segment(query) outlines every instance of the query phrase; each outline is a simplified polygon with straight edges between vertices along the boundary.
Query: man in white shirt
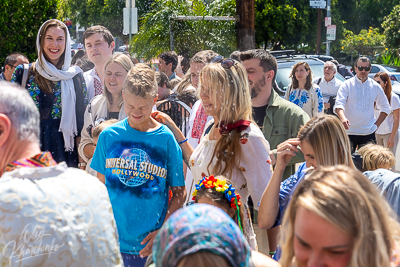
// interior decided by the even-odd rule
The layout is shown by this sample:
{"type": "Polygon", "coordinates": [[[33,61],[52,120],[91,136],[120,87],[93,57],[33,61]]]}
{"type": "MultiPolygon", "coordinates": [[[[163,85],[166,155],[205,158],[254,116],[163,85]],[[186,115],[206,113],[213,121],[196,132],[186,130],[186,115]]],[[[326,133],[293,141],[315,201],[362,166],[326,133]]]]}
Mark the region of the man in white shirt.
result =
{"type": "Polygon", "coordinates": [[[331,106],[332,101],[334,104],[334,99],[332,98],[336,98],[337,93],[339,89],[343,82],[336,78],[335,75],[337,73],[337,69],[336,65],[332,62],[331,61],[327,61],[324,65],[324,77],[318,78],[312,82],[316,84],[320,87],[324,102],[324,105],[325,113],[332,114],[333,114],[333,105],[331,106]]]}
{"type": "Polygon", "coordinates": [[[352,148],[353,153],[357,147],[359,148],[368,143],[376,141],[375,132],[391,111],[389,103],[380,85],[370,78],[367,77],[371,69],[371,61],[366,57],[360,57],[355,62],[356,76],[345,81],[339,89],[337,94],[336,103],[334,107],[334,112],[338,115],[346,130],[349,137],[352,148]],[[374,109],[375,101],[380,110],[379,118],[375,119],[374,114],[374,109]]]}
{"type": "Polygon", "coordinates": [[[94,96],[101,95],[103,91],[104,69],[105,64],[112,54],[115,46],[114,38],[110,31],[106,28],[100,25],[96,25],[89,28],[84,32],[83,37],[83,41],[89,60],[94,63],[95,67],[92,69],[84,73],[85,82],[87,87],[89,100],[90,101],[94,96]]]}
{"type": "Polygon", "coordinates": [[[81,170],[68,167],[65,162],[57,164],[52,157],[50,152],[41,152],[39,143],[40,119],[38,110],[27,90],[14,84],[6,82],[0,82],[0,244],[1,250],[0,257],[2,266],[115,266],[123,267],[123,261],[120,253],[117,229],[111,205],[106,187],[96,178],[81,170]]]}

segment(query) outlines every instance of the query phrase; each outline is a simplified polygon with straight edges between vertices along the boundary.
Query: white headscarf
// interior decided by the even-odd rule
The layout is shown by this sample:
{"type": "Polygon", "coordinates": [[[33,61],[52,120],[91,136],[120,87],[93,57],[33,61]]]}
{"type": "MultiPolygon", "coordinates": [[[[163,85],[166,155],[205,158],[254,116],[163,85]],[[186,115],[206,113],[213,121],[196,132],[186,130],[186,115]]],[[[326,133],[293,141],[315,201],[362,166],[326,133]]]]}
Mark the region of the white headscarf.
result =
{"type": "MultiPolygon", "coordinates": [[[[71,54],[70,35],[65,24],[59,21],[65,28],[67,33],[64,57],[64,64],[60,70],[56,68],[53,64],[47,61],[42,53],[41,57],[36,60],[35,67],[39,74],[48,80],[56,82],[61,80],[61,102],[62,110],[59,131],[63,133],[65,149],[67,151],[72,151],[74,148],[74,138],[77,134],[76,112],[75,108],[76,104],[76,98],[73,80],[73,77],[79,73],[83,72],[82,69],[77,66],[71,67],[71,54]]],[[[40,33],[43,26],[49,21],[45,21],[40,28],[37,37],[36,45],[38,51],[41,51],[40,42],[40,33]]],[[[41,37],[45,39],[45,36],[41,37]]]]}

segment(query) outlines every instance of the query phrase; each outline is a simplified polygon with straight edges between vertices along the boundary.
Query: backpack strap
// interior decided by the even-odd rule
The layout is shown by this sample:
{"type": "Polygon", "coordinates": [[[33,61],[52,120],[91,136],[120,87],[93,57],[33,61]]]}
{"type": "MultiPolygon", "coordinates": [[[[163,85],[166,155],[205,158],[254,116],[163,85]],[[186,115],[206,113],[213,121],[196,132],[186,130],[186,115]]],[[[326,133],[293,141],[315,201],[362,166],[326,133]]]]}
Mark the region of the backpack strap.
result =
{"type": "Polygon", "coordinates": [[[317,81],[317,85],[319,85],[322,79],[323,78],[319,78],[318,83],[317,81]]]}
{"type": "Polygon", "coordinates": [[[29,68],[29,64],[23,64],[23,75],[21,83],[21,85],[24,89],[26,87],[28,75],[29,68]]]}

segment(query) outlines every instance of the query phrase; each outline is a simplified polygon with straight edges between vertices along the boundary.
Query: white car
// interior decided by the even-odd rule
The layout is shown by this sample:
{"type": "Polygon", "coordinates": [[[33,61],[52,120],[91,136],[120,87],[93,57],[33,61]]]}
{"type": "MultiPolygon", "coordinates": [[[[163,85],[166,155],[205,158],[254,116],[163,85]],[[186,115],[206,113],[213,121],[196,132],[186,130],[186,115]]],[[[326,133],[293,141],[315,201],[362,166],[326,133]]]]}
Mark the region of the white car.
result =
{"type": "Polygon", "coordinates": [[[400,82],[400,67],[383,65],[376,64],[372,64],[372,67],[370,73],[367,75],[371,78],[374,78],[375,74],[379,72],[383,72],[387,73],[392,81],[400,82]]]}

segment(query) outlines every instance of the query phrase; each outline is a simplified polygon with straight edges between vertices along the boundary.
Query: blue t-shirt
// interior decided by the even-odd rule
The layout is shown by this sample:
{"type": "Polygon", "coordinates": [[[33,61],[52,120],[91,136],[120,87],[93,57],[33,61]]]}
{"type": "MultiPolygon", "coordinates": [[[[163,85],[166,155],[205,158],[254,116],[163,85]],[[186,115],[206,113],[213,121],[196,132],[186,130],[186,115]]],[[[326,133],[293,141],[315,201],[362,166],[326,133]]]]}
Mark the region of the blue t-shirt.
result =
{"type": "Polygon", "coordinates": [[[100,134],[91,165],[93,169],[104,175],[117,226],[120,242],[120,251],[129,254],[137,254],[145,247],[139,243],[151,232],[161,228],[164,221],[168,206],[168,187],[184,186],[182,159],[182,152],[171,131],[164,125],[151,132],[140,132],[130,127],[127,118],[108,127],[100,134]]]}

